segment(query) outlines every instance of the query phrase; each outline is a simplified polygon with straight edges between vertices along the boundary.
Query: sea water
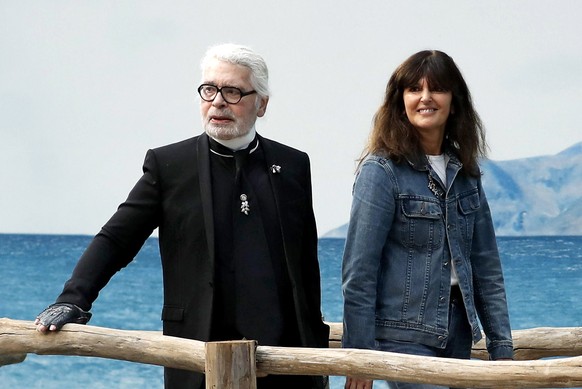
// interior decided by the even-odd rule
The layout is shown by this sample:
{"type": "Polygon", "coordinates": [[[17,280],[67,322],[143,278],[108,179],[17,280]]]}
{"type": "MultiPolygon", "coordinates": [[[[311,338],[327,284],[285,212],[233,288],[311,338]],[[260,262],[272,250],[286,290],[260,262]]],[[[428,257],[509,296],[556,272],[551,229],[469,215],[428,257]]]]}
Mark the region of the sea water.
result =
{"type": "MultiPolygon", "coordinates": [[[[512,329],[522,329],[540,327],[582,327],[582,304],[580,304],[579,291],[582,286],[582,237],[550,237],[504,238],[498,239],[503,264],[512,329]]],[[[87,236],[39,235],[22,235],[0,234],[0,317],[21,320],[33,320],[37,313],[54,301],[91,238],[87,236]]],[[[108,389],[163,388],[163,371],[161,367],[89,357],[57,356],[41,356],[30,354],[23,363],[0,367],[0,388],[24,388],[61,389],[67,387],[104,388],[108,389]]],[[[157,239],[151,238],[146,243],[134,261],[115,276],[100,294],[92,309],[91,325],[128,330],[161,330],[160,314],[162,301],[161,270],[157,239]]],[[[326,321],[340,322],[342,318],[341,275],[341,260],[344,244],[344,239],[320,239],[319,245],[322,285],[322,309],[326,321]]],[[[332,389],[343,388],[344,377],[331,377],[332,389]]],[[[382,382],[374,384],[376,389],[385,388],[382,382]]]]}

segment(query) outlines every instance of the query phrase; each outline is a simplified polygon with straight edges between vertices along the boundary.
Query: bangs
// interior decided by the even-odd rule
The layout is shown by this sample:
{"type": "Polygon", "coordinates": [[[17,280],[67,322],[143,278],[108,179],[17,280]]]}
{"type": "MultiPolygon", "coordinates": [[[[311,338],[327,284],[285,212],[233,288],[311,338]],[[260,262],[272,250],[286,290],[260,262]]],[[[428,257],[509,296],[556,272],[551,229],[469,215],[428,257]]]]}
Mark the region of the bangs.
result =
{"type": "Polygon", "coordinates": [[[453,91],[455,83],[454,76],[455,72],[450,69],[446,62],[443,62],[439,57],[431,56],[422,59],[416,66],[409,66],[410,71],[404,73],[401,79],[403,89],[404,88],[410,88],[418,85],[422,79],[426,79],[429,89],[436,90],[453,91]]]}

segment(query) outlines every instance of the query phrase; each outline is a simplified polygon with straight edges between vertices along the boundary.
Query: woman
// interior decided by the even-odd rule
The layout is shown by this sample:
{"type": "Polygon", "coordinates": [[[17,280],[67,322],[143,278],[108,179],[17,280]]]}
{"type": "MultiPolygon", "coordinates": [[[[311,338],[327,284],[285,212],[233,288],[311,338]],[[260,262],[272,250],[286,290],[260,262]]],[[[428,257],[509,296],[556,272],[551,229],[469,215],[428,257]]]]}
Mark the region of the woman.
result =
{"type": "MultiPolygon", "coordinates": [[[[514,356],[502,270],[489,208],[481,183],[478,160],[486,151],[483,126],[473,106],[468,88],[453,59],[441,51],[421,51],[411,56],[395,70],[387,85],[384,102],[375,115],[371,135],[359,165],[353,190],[353,201],[343,261],[344,327],[343,347],[371,349],[417,355],[469,359],[472,345],[481,338],[480,321],[487,336],[487,346],[491,360],[510,359],[514,356]]],[[[345,389],[367,389],[372,387],[372,381],[348,376],[345,389]]],[[[390,382],[390,388],[443,388],[439,386],[390,382]]]]}

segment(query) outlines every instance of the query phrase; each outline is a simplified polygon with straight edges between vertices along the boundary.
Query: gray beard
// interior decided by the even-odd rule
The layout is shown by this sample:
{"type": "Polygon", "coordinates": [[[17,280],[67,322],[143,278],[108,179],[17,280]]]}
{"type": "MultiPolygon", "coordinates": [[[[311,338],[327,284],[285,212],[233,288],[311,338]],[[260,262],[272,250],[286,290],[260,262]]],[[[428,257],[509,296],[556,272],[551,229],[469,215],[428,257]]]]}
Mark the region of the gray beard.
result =
{"type": "Polygon", "coordinates": [[[214,138],[224,140],[228,140],[238,138],[246,135],[250,132],[251,128],[243,130],[238,126],[231,127],[231,126],[224,127],[222,126],[217,126],[207,123],[205,126],[205,130],[208,135],[214,138]]]}

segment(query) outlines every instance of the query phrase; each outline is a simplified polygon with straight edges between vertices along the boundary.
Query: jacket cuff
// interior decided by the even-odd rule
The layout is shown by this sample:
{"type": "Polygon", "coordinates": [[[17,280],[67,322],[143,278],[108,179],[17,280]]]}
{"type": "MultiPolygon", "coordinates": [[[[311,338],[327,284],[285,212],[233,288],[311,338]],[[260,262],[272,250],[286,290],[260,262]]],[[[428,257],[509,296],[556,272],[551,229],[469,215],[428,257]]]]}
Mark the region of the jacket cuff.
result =
{"type": "Polygon", "coordinates": [[[503,344],[490,345],[488,350],[491,360],[506,359],[514,359],[513,346],[510,341],[508,345],[505,341],[503,344]]]}

